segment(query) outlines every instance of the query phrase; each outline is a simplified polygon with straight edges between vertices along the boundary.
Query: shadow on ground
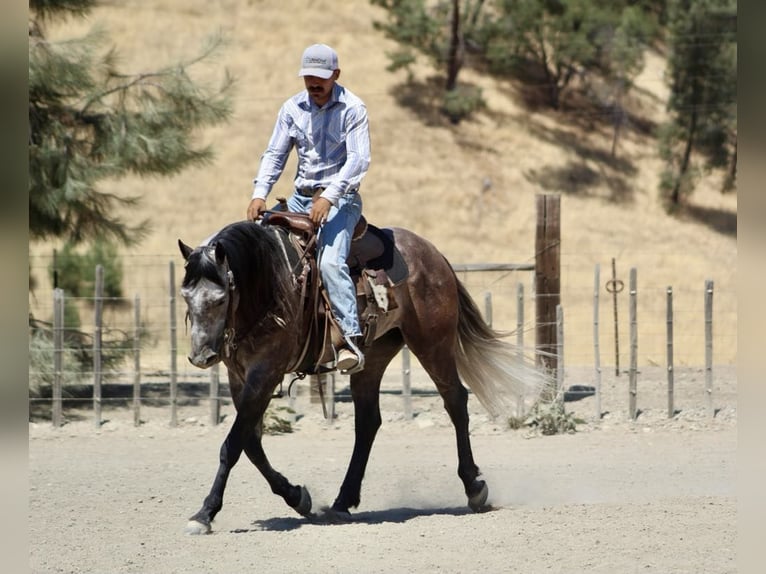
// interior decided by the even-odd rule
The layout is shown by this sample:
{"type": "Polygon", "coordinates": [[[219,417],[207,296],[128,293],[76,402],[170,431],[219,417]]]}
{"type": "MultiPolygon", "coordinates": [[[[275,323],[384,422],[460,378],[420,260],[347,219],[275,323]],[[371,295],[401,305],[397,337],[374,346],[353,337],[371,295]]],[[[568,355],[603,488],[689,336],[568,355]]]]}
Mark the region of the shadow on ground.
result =
{"type": "Polygon", "coordinates": [[[384,510],[360,512],[351,516],[350,520],[336,520],[331,513],[324,510],[310,518],[300,517],[281,517],[255,521],[252,524],[252,528],[231,530],[232,533],[244,533],[262,531],[289,531],[298,529],[304,526],[311,525],[360,524],[374,525],[388,523],[403,523],[416,518],[434,516],[461,516],[475,513],[469,507],[422,508],[402,507],[384,510]]]}

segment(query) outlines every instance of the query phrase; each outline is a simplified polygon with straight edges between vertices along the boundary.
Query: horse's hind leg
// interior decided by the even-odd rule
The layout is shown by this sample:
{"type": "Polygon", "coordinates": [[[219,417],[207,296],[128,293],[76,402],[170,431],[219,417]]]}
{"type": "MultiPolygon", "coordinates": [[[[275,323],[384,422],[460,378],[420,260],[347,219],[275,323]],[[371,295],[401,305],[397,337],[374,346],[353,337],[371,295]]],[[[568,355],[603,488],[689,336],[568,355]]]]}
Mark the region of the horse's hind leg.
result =
{"type": "Polygon", "coordinates": [[[469,434],[468,393],[459,378],[453,352],[445,352],[450,348],[448,342],[422,343],[408,340],[409,346],[435,383],[455,429],[458,455],[458,475],[463,483],[470,508],[477,512],[485,510],[488,493],[488,488],[484,480],[479,479],[480,471],[474,461],[469,434]]]}
{"type": "Polygon", "coordinates": [[[220,449],[219,458],[219,466],[211,490],[204,500],[202,508],[189,519],[185,532],[189,534],[205,534],[211,531],[211,523],[217,513],[221,510],[223,502],[223,495],[230,472],[239,459],[243,450],[246,427],[242,418],[238,414],[225,440],[220,449]]]}
{"type": "Polygon", "coordinates": [[[388,333],[376,341],[366,354],[364,370],[351,376],[350,383],[355,415],[355,441],[352,456],[343,482],[338,495],[332,506],[332,510],[337,516],[349,518],[349,508],[358,506],[361,498],[361,485],[374,441],[381,422],[379,398],[380,382],[387,366],[403,345],[401,333],[397,330],[388,333]]]}

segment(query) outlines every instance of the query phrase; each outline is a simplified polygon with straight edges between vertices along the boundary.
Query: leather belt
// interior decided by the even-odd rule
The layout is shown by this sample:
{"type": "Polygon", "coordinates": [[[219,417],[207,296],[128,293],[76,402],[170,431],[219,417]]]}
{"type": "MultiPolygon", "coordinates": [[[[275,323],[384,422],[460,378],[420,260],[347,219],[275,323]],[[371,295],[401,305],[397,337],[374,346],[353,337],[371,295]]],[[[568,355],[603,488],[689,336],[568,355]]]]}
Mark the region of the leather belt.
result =
{"type": "Polygon", "coordinates": [[[298,195],[305,197],[313,197],[317,193],[322,193],[325,189],[325,187],[306,187],[302,188],[296,188],[295,191],[298,195]]]}
{"type": "MultiPolygon", "coordinates": [[[[305,187],[301,188],[295,188],[295,193],[301,196],[306,197],[313,197],[317,194],[321,194],[326,188],[324,187],[305,187]]],[[[357,193],[360,187],[357,187],[352,189],[348,189],[346,193],[349,194],[357,193]]]]}

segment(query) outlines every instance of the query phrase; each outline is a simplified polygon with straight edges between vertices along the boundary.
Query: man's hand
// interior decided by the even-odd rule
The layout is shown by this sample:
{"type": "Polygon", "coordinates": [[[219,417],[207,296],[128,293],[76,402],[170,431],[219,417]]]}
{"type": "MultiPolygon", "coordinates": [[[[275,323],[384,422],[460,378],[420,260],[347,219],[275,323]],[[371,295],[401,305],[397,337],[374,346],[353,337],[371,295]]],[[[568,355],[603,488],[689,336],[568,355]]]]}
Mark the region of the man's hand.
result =
{"type": "Polygon", "coordinates": [[[317,226],[322,225],[327,219],[332,206],[329,200],[322,197],[317,197],[314,201],[309,216],[313,223],[317,226]]]}
{"type": "Polygon", "coordinates": [[[248,206],[247,211],[247,220],[253,221],[257,219],[266,209],[266,203],[264,199],[256,198],[252,199],[248,206]]]}

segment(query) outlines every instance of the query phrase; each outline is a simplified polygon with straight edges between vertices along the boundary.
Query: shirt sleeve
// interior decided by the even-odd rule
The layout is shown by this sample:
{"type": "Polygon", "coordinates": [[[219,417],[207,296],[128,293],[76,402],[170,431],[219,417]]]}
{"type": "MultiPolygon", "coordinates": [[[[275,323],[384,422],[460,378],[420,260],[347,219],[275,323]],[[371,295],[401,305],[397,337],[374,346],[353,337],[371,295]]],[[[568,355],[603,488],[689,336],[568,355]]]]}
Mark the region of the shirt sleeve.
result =
{"type": "Polygon", "coordinates": [[[290,117],[284,104],[279,112],[277,120],[267,148],[261,158],[258,172],[254,182],[253,199],[260,198],[265,200],[272,188],[282,174],[294,142],[290,135],[290,117]]]}
{"type": "Polygon", "coordinates": [[[345,115],[346,147],[346,162],[321,195],[335,205],[340,197],[347,191],[352,182],[359,182],[365,174],[370,164],[370,140],[368,118],[366,107],[362,104],[350,108],[345,115]]]}

